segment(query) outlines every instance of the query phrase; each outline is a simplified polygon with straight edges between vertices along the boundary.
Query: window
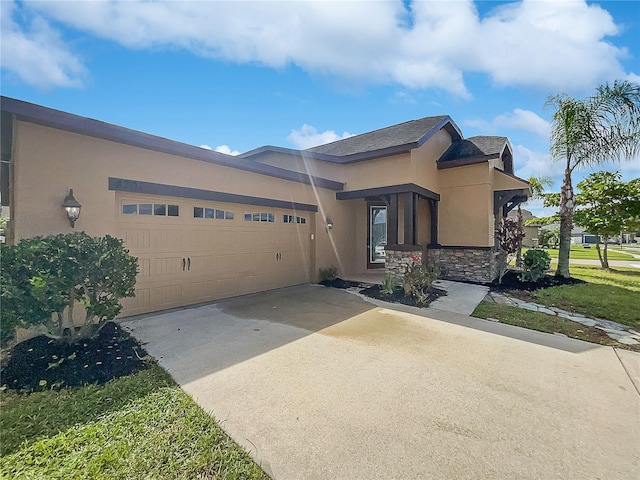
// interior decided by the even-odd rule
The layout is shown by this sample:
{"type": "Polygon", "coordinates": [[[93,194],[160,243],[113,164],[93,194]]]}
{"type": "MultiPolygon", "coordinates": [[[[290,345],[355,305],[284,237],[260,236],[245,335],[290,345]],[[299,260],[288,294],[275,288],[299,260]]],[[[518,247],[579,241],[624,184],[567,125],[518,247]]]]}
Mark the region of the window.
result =
{"type": "Polygon", "coordinates": [[[223,210],[211,208],[199,207],[194,207],[194,218],[220,219],[225,220],[234,220],[234,213],[223,210]]]}
{"type": "Polygon", "coordinates": [[[273,223],[275,222],[275,218],[274,214],[270,213],[263,212],[261,213],[250,213],[244,214],[245,221],[262,222],[273,223]]]}
{"type": "Polygon", "coordinates": [[[124,204],[123,206],[122,213],[126,215],[135,214],[137,214],[137,204],[124,204]]]}
{"type": "Polygon", "coordinates": [[[167,208],[167,215],[170,216],[176,217],[179,216],[179,206],[177,205],[168,205],[167,208]]]}
{"type": "Polygon", "coordinates": [[[152,209],[152,204],[139,204],[138,209],[138,213],[141,215],[152,215],[153,210],[152,209]]]}
{"type": "Polygon", "coordinates": [[[136,215],[134,214],[143,215],[167,216],[178,217],[179,215],[179,205],[171,204],[151,204],[144,203],[140,204],[123,204],[122,209],[122,213],[126,215],[136,215]]]}
{"type": "Polygon", "coordinates": [[[283,215],[283,223],[291,223],[306,224],[306,218],[298,216],[292,215],[283,215]]]}

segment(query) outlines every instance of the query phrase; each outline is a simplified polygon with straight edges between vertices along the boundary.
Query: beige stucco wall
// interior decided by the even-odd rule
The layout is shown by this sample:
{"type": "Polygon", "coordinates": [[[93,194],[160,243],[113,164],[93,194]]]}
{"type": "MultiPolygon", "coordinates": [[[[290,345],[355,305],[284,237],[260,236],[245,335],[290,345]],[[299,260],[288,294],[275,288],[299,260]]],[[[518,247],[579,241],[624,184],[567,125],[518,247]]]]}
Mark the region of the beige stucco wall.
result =
{"type": "Polygon", "coordinates": [[[486,163],[440,170],[441,199],[439,203],[439,241],[442,245],[477,246],[493,246],[493,188],[491,183],[490,166],[486,163]]]}
{"type": "MultiPolygon", "coordinates": [[[[72,231],[60,203],[71,187],[83,208],[76,230],[84,230],[93,235],[115,233],[116,193],[108,189],[108,176],[318,205],[319,212],[315,215],[315,270],[333,265],[339,267],[341,276],[366,271],[367,207],[365,200],[338,201],[334,191],[199,161],[151,151],[24,122],[17,122],[15,136],[13,217],[16,240],[37,235],[72,231]],[[326,216],[331,217],[335,226],[330,233],[325,227],[326,216]]],[[[302,161],[288,155],[269,154],[261,158],[261,162],[343,182],[347,191],[412,182],[440,194],[439,211],[439,242],[444,245],[493,246],[493,189],[523,188],[521,181],[495,171],[496,162],[439,170],[435,162],[449,146],[452,138],[443,130],[433,136],[421,147],[407,154],[344,165],[308,159],[302,161]]],[[[418,239],[421,244],[430,243],[429,212],[426,200],[418,203],[418,239]]],[[[399,241],[403,242],[403,213],[401,200],[399,210],[399,241]]]]}
{"type": "Polygon", "coordinates": [[[528,183],[520,179],[506,174],[498,170],[492,169],[492,173],[493,179],[494,190],[526,189],[528,191],[529,187],[528,183]]]}
{"type": "Polygon", "coordinates": [[[436,193],[440,193],[440,178],[437,168],[437,161],[448,148],[451,144],[451,136],[443,129],[433,135],[433,136],[419,148],[412,150],[411,154],[412,160],[412,170],[410,180],[403,183],[414,183],[436,193]]]}
{"type": "Polygon", "coordinates": [[[75,230],[95,235],[115,234],[116,192],[108,190],[108,177],[114,177],[195,188],[318,205],[315,238],[317,266],[340,265],[346,273],[354,270],[355,209],[338,202],[333,191],[320,188],[312,189],[308,185],[116,143],[25,122],[17,122],[15,135],[13,216],[15,240],[38,235],[72,232],[61,204],[69,189],[73,187],[75,197],[82,205],[82,211],[75,230]],[[330,234],[324,226],[327,213],[334,219],[336,227],[330,234]]]}

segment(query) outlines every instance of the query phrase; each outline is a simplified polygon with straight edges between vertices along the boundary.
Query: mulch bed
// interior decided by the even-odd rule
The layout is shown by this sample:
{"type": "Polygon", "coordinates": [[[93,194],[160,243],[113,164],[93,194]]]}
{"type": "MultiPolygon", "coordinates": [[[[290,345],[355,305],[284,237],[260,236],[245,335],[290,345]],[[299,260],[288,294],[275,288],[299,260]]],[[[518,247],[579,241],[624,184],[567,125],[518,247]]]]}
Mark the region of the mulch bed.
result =
{"type": "Polygon", "coordinates": [[[73,343],[57,340],[44,336],[39,336],[25,341],[12,348],[7,361],[0,372],[0,378],[2,385],[9,389],[28,392],[94,384],[103,384],[113,379],[140,371],[148,366],[147,353],[136,339],[132,337],[114,322],[108,322],[93,338],[80,340],[73,343]]]}
{"type": "Polygon", "coordinates": [[[433,287],[429,287],[427,291],[428,298],[426,302],[422,303],[418,302],[413,296],[405,296],[403,289],[399,287],[394,290],[393,294],[382,294],[380,285],[373,285],[362,290],[359,292],[368,297],[393,303],[399,303],[411,306],[420,307],[426,307],[433,301],[442,296],[446,296],[446,291],[444,290],[433,287]]]}
{"type": "Polygon", "coordinates": [[[492,283],[489,290],[498,292],[503,291],[511,291],[516,290],[533,291],[550,287],[564,285],[568,285],[583,284],[588,282],[574,278],[566,278],[547,275],[543,277],[536,282],[523,282],[518,278],[519,272],[517,271],[508,271],[503,277],[502,281],[499,285],[497,279],[492,283]]]}
{"type": "Polygon", "coordinates": [[[331,280],[324,280],[318,283],[325,286],[329,287],[341,289],[346,289],[354,287],[358,287],[362,285],[357,282],[350,281],[339,278],[336,278],[331,280]]]}
{"type": "Polygon", "coordinates": [[[397,287],[391,295],[381,293],[381,285],[369,285],[337,278],[332,280],[326,280],[319,282],[323,286],[342,289],[360,287],[360,293],[371,298],[394,303],[400,303],[411,306],[420,307],[426,307],[434,300],[442,296],[446,295],[446,291],[434,287],[430,287],[427,292],[428,296],[427,301],[423,303],[419,302],[413,297],[408,297],[404,295],[404,291],[401,287],[397,287]]]}

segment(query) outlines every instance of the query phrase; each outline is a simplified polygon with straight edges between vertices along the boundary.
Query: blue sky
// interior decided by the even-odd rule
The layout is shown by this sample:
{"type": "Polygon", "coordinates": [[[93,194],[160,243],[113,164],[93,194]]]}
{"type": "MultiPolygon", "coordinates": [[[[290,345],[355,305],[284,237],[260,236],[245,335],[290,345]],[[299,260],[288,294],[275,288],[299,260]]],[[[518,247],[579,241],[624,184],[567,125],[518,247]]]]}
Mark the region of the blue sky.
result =
{"type": "MultiPolygon", "coordinates": [[[[228,153],[242,152],[265,144],[304,148],[424,116],[449,114],[467,136],[488,134],[507,135],[514,146],[516,173],[525,178],[534,175],[553,176],[558,190],[562,168],[548,158],[548,120],[553,112],[542,109],[547,95],[564,92],[580,98],[592,93],[597,85],[622,78],[640,83],[640,3],[634,0],[593,2],[574,1],[474,2],[470,1],[282,2],[18,2],[1,0],[1,91],[4,95],[228,153]]],[[[622,169],[625,180],[640,176],[640,158],[608,169],[622,169]]],[[[534,203],[529,208],[537,214],[547,213],[534,203]]],[[[578,172],[575,183],[588,172],[578,172]]]]}

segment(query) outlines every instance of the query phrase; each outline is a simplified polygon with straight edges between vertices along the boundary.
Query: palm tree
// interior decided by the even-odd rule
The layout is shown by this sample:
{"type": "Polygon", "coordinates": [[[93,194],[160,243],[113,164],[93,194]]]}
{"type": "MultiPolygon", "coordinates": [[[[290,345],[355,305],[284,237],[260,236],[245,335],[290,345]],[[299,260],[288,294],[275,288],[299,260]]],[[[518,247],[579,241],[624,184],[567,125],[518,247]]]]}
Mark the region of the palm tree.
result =
{"type": "Polygon", "coordinates": [[[556,276],[570,277],[569,258],[575,201],[571,176],[574,169],[592,166],[612,160],[629,159],[640,152],[640,85],[625,81],[615,81],[612,87],[606,84],[597,88],[595,94],[583,100],[578,100],[562,94],[549,97],[545,105],[556,109],[552,121],[550,152],[552,159],[565,162],[564,178],[561,190],[560,209],[560,244],[556,276]]]}

